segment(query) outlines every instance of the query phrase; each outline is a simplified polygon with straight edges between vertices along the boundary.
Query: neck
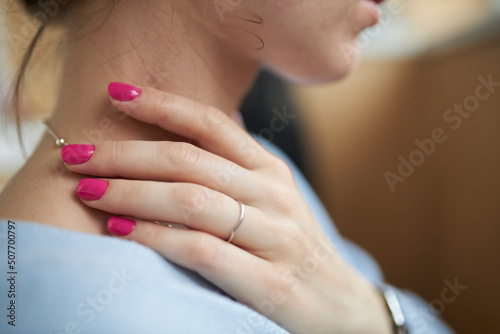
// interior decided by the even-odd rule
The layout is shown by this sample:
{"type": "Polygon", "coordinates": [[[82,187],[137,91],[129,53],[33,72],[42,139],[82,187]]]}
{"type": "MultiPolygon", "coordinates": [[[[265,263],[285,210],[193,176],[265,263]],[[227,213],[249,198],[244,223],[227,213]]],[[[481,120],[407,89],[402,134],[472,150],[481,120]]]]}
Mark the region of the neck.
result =
{"type": "Polygon", "coordinates": [[[255,77],[259,64],[250,58],[242,57],[242,51],[216,37],[203,24],[192,17],[186,8],[174,8],[170,4],[160,11],[157,5],[146,6],[139,2],[126,1],[116,7],[110,17],[92,33],[85,33],[81,39],[76,36],[68,36],[68,40],[77,40],[68,43],[59,100],[51,122],[56,131],[70,142],[85,141],[137,139],[145,140],[168,139],[169,135],[165,131],[141,124],[128,118],[124,120],[111,106],[107,93],[107,85],[114,80],[138,86],[148,86],[184,96],[216,107],[229,114],[233,113],[239,106],[242,98],[255,77]],[[111,120],[113,132],[100,131],[100,124],[104,118],[111,120]]]}
{"type": "MultiPolygon", "coordinates": [[[[174,140],[179,137],[159,128],[141,123],[123,115],[112,108],[107,93],[107,85],[114,80],[138,86],[147,86],[177,94],[214,106],[229,114],[237,110],[241,100],[251,84],[260,65],[249,57],[244,57],[244,52],[211,33],[202,22],[198,23],[182,8],[173,8],[171,2],[151,1],[152,6],[136,1],[125,1],[116,6],[105,22],[79,36],[69,31],[64,52],[63,72],[57,105],[50,122],[55,132],[69,143],[88,143],[97,144],[101,141],[114,140],[174,140]]],[[[105,221],[109,215],[86,208],[75,195],[76,183],[84,176],[71,173],[65,169],[60,158],[60,149],[55,146],[53,138],[46,133],[32,157],[0,196],[5,205],[0,208],[0,217],[34,221],[83,232],[105,234],[105,221]]]]}

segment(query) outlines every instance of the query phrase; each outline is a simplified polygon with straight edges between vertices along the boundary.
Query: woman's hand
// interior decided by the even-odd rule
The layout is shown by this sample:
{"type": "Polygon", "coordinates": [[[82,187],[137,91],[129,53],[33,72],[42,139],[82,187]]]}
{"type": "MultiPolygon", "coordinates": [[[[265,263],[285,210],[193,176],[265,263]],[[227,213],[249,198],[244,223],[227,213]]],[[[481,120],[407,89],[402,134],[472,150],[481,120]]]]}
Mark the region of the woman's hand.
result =
{"type": "Polygon", "coordinates": [[[78,186],[78,195],[87,206],[127,218],[113,217],[108,222],[108,229],[114,236],[136,241],[153,249],[171,261],[198,273],[218,286],[236,299],[261,313],[293,333],[390,333],[390,321],[381,297],[373,287],[343,261],[325,236],[296,186],[290,169],[286,163],[269,152],[224,113],[214,108],[198,104],[190,100],[150,88],[140,89],[116,83],[110,85],[111,101],[116,108],[135,119],[158,126],[168,131],[189,139],[195,143],[130,141],[106,142],[96,145],[68,145],[63,148],[62,155],[67,167],[74,172],[107,179],[83,179],[78,186]],[[238,200],[244,204],[244,218],[230,243],[226,242],[239,219],[241,206],[238,200]],[[153,221],[182,225],[187,229],[173,228],[152,223],[153,221]]]}

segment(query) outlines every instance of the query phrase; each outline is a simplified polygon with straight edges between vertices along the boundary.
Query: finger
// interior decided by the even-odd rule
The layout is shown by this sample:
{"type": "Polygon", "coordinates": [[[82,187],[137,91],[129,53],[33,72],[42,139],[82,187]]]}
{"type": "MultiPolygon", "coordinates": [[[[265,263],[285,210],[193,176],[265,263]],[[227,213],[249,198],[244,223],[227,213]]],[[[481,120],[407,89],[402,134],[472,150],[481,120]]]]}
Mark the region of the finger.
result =
{"type": "Polygon", "coordinates": [[[263,147],[248,133],[221,111],[217,109],[180,96],[150,88],[139,88],[118,83],[111,83],[108,89],[113,105],[118,109],[128,115],[144,122],[157,125],[171,132],[196,141],[199,146],[215,154],[225,158],[243,167],[250,169],[255,169],[267,166],[274,156],[263,147]],[[125,89],[131,89],[137,94],[132,100],[116,93],[125,89]]]}
{"type": "Polygon", "coordinates": [[[102,177],[117,177],[141,180],[172,181],[198,184],[226,194],[230,197],[246,202],[250,202],[259,197],[264,181],[259,175],[244,168],[230,161],[188,143],[178,142],[112,141],[91,145],[66,145],[61,152],[62,159],[70,170],[81,174],[102,177]]]}
{"type": "Polygon", "coordinates": [[[198,273],[241,302],[250,305],[266,296],[267,291],[264,285],[265,273],[269,271],[271,266],[268,262],[226,242],[205,233],[197,231],[168,228],[143,221],[134,221],[118,217],[113,217],[107,222],[108,229],[112,235],[129,240],[135,241],[154,250],[169,260],[181,266],[198,273]]]}
{"type": "MultiPolygon", "coordinates": [[[[241,211],[239,203],[228,196],[202,186],[188,183],[172,183],[114,179],[83,179],[78,184],[77,193],[87,206],[114,214],[135,217],[151,221],[155,220],[170,223],[181,224],[189,228],[206,232],[224,240],[228,239],[239,220],[241,211]]],[[[271,248],[273,243],[266,231],[269,227],[263,225],[260,210],[245,205],[245,216],[244,220],[236,232],[232,243],[246,249],[257,250],[266,250],[271,248]]]]}

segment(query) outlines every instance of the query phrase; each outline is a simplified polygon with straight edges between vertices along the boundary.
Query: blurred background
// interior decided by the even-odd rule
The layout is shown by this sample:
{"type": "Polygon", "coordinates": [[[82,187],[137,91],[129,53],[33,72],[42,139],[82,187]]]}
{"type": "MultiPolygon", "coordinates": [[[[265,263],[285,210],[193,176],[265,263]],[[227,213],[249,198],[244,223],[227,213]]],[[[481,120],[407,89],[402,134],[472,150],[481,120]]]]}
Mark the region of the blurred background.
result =
{"type": "MultiPolygon", "coordinates": [[[[356,48],[364,53],[359,67],[343,82],[313,87],[291,87],[269,73],[262,73],[241,109],[249,130],[262,135],[282,147],[305,173],[337,224],[342,234],[368,250],[380,262],[389,283],[412,290],[425,298],[458,333],[500,333],[500,325],[496,318],[500,311],[498,298],[500,235],[500,87],[487,81],[500,83],[500,0],[387,0],[383,7],[381,23],[361,34],[358,45],[346,46],[346,57],[356,48]],[[269,131],[270,120],[285,109],[288,114],[297,115],[282,132],[269,131]],[[445,282],[457,282],[468,287],[451,299],[445,282]]],[[[25,109],[38,111],[23,114],[25,142],[29,150],[37,142],[40,132],[39,117],[50,112],[51,101],[42,90],[53,81],[57,68],[45,65],[31,68],[28,83],[36,93],[25,109]]],[[[14,127],[3,124],[0,147],[0,188],[23,163],[14,127]]],[[[4,35],[0,49],[1,71],[0,93],[5,97],[8,91],[5,85],[14,72],[11,68],[16,56],[23,52],[23,44],[13,49],[4,47],[13,38],[4,35]]],[[[35,57],[39,62],[44,56],[54,60],[55,40],[42,43],[35,57]]],[[[9,25],[2,21],[4,32],[9,25]]]]}

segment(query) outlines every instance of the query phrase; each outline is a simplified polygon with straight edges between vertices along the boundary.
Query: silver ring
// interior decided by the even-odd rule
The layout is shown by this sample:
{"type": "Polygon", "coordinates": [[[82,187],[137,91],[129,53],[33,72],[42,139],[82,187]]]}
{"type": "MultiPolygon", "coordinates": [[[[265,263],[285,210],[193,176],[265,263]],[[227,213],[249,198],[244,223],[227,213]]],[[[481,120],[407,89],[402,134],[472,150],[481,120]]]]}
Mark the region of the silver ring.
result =
{"type": "Polygon", "coordinates": [[[236,231],[241,225],[245,216],[245,205],[239,200],[237,200],[240,206],[240,215],[238,221],[235,225],[231,231],[231,234],[227,241],[229,244],[233,240],[236,231]]]}

